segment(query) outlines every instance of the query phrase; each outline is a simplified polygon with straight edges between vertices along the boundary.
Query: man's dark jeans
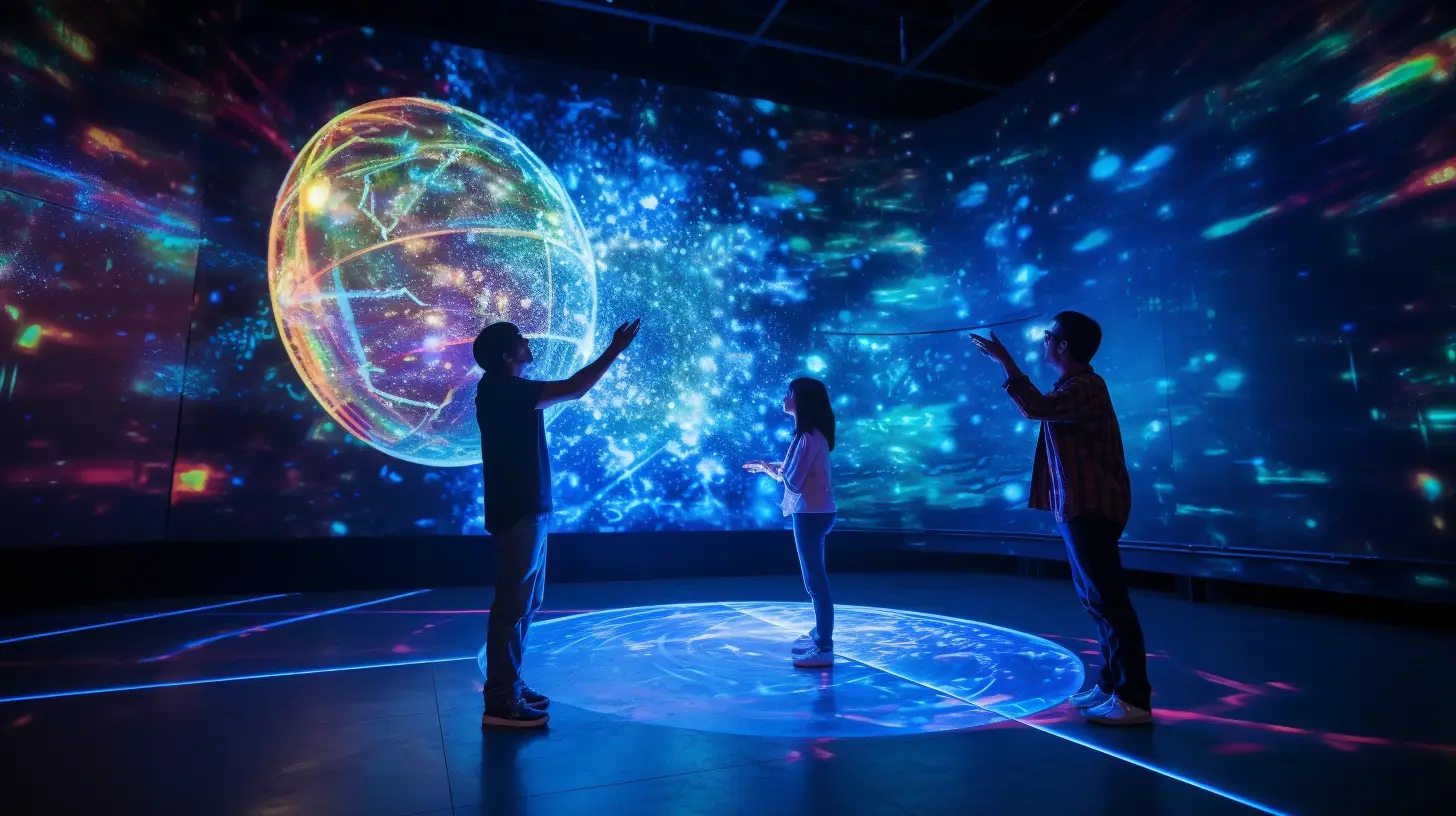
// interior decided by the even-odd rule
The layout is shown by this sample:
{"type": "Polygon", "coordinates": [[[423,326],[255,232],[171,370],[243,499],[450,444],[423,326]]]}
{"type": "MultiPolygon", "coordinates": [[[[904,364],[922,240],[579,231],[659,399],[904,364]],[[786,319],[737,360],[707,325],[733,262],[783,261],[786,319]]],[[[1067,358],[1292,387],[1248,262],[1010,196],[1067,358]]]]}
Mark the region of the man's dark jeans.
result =
{"type": "Polygon", "coordinates": [[[1150,710],[1151,690],[1147,674],[1144,636],[1136,613],[1131,603],[1118,546],[1123,527],[1104,517],[1084,514],[1058,526],[1066,545],[1075,586],[1081,601],[1097,625],[1102,667],[1098,685],[1104,692],[1113,693],[1130,705],[1150,710]]]}
{"type": "Polygon", "coordinates": [[[522,689],[521,668],[529,627],[543,600],[545,586],[549,516],[525,518],[503,533],[493,537],[496,548],[496,577],[494,598],[490,609],[486,650],[486,678],[484,695],[487,707],[506,704],[520,697],[522,689]]]}

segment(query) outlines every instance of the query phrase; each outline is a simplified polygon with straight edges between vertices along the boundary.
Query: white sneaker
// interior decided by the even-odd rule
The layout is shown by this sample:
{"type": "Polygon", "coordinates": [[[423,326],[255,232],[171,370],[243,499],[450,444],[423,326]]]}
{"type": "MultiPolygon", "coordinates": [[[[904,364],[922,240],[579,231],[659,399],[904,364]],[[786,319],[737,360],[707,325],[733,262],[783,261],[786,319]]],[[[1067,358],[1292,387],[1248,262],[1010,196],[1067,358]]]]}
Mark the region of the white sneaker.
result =
{"type": "Polygon", "coordinates": [[[794,656],[793,662],[794,668],[823,668],[832,667],[834,663],[834,656],[832,652],[822,651],[815,645],[811,644],[808,652],[794,656]]]}
{"type": "Polygon", "coordinates": [[[1151,711],[1127,704],[1114,694],[1098,707],[1082,709],[1082,716],[1090,722],[1108,725],[1133,725],[1150,724],[1154,721],[1151,711]]]}
{"type": "Polygon", "coordinates": [[[799,637],[792,646],[791,653],[796,656],[804,654],[814,647],[814,640],[807,634],[799,637]]]}
{"type": "Polygon", "coordinates": [[[1076,708],[1083,709],[1096,708],[1106,703],[1113,696],[1101,690],[1099,686],[1095,685],[1087,690],[1071,696],[1069,700],[1076,708]]]}

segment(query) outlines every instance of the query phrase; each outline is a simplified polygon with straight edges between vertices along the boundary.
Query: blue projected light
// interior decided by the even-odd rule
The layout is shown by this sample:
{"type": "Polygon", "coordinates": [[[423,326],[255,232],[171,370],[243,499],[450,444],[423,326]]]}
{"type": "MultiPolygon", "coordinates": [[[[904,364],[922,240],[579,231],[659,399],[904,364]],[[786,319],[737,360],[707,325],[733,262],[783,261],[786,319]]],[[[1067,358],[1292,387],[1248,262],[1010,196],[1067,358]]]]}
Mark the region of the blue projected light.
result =
{"type": "MultiPolygon", "coordinates": [[[[1043,733],[1153,772],[1172,780],[1184,783],[1273,816],[1290,816],[1284,812],[1262,803],[1223,789],[1127,754],[1066,733],[1056,729],[1020,718],[1025,715],[1013,715],[1008,713],[1008,718],[1015,719],[1021,724],[1043,733]]],[[[999,703],[987,701],[977,701],[976,705],[984,705],[994,710],[999,710],[999,703]]],[[[951,690],[941,688],[942,693],[953,694],[951,690]]],[[[879,667],[882,671],[891,672],[889,668],[879,667]]]]}
{"type": "Polygon", "coordinates": [[[1115,175],[1121,168],[1121,159],[1117,155],[1100,155],[1090,169],[1090,176],[1095,180],[1106,180],[1115,175]]]}
{"type": "Polygon", "coordinates": [[[1062,647],[1034,636],[978,622],[914,612],[854,606],[836,606],[835,650],[840,659],[832,670],[795,670],[788,654],[793,640],[813,627],[812,609],[806,604],[733,602],[642,607],[589,613],[539,622],[531,628],[530,679],[561,703],[631,720],[712,732],[781,737],[866,737],[972,728],[1038,712],[1061,703],[1083,683],[1082,661],[1062,647]]]}
{"type": "Polygon", "coordinates": [[[286,677],[305,676],[457,662],[473,659],[468,656],[397,661],[392,662],[284,671],[244,675],[194,679],[179,681],[150,683],[39,693],[0,698],[0,704],[95,695],[123,692],[174,688],[286,677]]]}
{"type": "Polygon", "coordinates": [[[282,626],[326,616],[337,614],[422,594],[431,590],[418,590],[356,604],[315,612],[283,620],[229,632],[185,643],[180,647],[172,652],[143,659],[137,662],[146,663],[167,660],[185,652],[219,641],[251,633],[275,629],[282,626]]]}
{"type": "Polygon", "coordinates": [[[183,615],[191,613],[275,599],[288,596],[295,593],[282,593],[227,602],[112,621],[4,639],[0,639],[0,645],[103,628],[156,619],[183,615]]]}
{"type": "MultiPolygon", "coordinates": [[[[930,614],[851,606],[836,607],[836,650],[841,657],[832,670],[795,670],[787,663],[789,643],[812,623],[812,612],[806,604],[732,602],[657,606],[589,613],[542,621],[533,626],[531,666],[532,680],[562,703],[638,721],[738,734],[821,737],[856,737],[962,729],[1009,720],[1274,816],[1285,816],[1273,807],[1133,756],[1023,718],[1056,705],[1082,686],[1082,662],[1063,648],[1038,637],[982,623],[930,614]]],[[[0,705],[51,699],[447,663],[484,659],[482,655],[409,660],[27,694],[0,698],[0,705]]],[[[299,619],[317,617],[343,610],[329,610],[299,619]]]]}

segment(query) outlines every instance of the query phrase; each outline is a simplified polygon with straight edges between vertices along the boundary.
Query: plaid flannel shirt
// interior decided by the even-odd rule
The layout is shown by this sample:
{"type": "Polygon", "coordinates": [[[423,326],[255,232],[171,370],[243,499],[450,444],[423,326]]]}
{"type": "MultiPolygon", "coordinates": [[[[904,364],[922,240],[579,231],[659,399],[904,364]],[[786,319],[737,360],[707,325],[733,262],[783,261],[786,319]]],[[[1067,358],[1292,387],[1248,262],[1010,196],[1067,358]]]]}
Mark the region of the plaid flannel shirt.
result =
{"type": "Polygon", "coordinates": [[[1098,515],[1124,526],[1129,518],[1131,501],[1130,486],[1120,429],[1105,381],[1090,369],[1060,378],[1049,393],[1042,394],[1025,374],[1008,379],[1003,387],[1025,417],[1041,423],[1035,455],[1028,507],[1052,512],[1058,524],[1083,515],[1098,515]]]}

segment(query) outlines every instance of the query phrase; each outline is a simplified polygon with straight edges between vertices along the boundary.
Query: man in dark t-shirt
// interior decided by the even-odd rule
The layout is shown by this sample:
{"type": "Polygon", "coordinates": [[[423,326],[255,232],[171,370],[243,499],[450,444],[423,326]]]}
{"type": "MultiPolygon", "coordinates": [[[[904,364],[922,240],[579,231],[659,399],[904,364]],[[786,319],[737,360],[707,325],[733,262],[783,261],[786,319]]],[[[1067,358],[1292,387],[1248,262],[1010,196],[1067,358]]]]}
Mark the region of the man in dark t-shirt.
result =
{"type": "Polygon", "coordinates": [[[481,378],[476,397],[477,420],[480,427],[484,470],[486,529],[492,536],[501,536],[523,519],[538,517],[552,512],[551,467],[545,433],[544,410],[538,408],[546,383],[513,376],[488,376],[481,378]]]}
{"type": "Polygon", "coordinates": [[[521,372],[533,359],[530,344],[513,323],[496,322],[482,330],[473,344],[474,359],[484,372],[476,392],[477,419],[481,432],[486,530],[496,542],[496,585],[488,625],[483,725],[531,727],[547,724],[549,699],[526,686],[519,677],[527,631],[544,595],[549,517],[552,509],[550,461],[545,432],[544,410],[559,403],[580,399],[598,383],[619,355],[629,347],[640,329],[639,319],[618,328],[604,354],[566,380],[544,382],[521,379],[521,372]]]}

